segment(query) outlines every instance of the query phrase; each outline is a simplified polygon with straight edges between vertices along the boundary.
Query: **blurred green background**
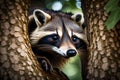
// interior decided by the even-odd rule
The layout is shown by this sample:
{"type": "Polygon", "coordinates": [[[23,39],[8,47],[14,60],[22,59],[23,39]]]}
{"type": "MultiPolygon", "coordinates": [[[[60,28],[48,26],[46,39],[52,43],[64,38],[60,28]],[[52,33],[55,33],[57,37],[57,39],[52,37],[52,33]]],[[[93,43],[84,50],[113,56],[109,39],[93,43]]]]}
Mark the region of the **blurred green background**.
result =
{"type": "MultiPolygon", "coordinates": [[[[31,13],[34,9],[39,8],[43,9],[46,8],[48,9],[57,10],[57,11],[60,10],[64,12],[69,12],[76,13],[81,12],[81,4],[80,0],[31,0],[31,6],[30,11],[31,13]]],[[[81,68],[80,57],[78,55],[75,57],[70,59],[70,61],[65,65],[63,69],[62,69],[64,73],[68,76],[70,80],[82,80],[81,72],[81,68]]]]}
{"type": "Polygon", "coordinates": [[[74,13],[77,12],[81,12],[81,4],[80,0],[47,0],[45,1],[46,7],[47,8],[55,10],[60,10],[64,12],[70,12],[74,13]]]}
{"type": "Polygon", "coordinates": [[[81,69],[80,61],[80,57],[78,56],[75,57],[70,59],[70,61],[64,66],[63,71],[69,78],[71,80],[82,80],[81,69]]]}

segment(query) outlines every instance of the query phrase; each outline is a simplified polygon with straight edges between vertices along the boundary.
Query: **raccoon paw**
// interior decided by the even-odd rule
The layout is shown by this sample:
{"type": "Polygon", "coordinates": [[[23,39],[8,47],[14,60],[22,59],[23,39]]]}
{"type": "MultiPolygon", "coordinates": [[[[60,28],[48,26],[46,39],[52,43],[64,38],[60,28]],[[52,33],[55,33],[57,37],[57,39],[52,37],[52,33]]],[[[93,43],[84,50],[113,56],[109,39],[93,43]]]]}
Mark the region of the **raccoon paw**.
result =
{"type": "Polygon", "coordinates": [[[67,76],[67,75],[62,72],[62,71],[57,68],[54,68],[54,69],[63,79],[63,76],[65,80],[70,80],[67,76]]]}
{"type": "Polygon", "coordinates": [[[53,72],[53,68],[49,61],[45,58],[43,57],[39,58],[38,59],[38,60],[43,70],[47,72],[52,73],[53,72]]]}

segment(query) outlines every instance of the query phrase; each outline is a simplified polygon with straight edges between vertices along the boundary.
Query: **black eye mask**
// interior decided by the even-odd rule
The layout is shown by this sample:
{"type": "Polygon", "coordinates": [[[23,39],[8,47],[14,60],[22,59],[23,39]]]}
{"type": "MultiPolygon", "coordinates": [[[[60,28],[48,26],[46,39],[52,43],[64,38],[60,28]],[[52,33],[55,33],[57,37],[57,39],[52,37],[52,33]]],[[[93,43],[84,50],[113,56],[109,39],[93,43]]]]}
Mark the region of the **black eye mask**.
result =
{"type": "Polygon", "coordinates": [[[53,34],[46,36],[40,39],[38,43],[39,44],[47,44],[52,45],[58,47],[60,46],[60,39],[58,35],[56,34],[53,34]]]}

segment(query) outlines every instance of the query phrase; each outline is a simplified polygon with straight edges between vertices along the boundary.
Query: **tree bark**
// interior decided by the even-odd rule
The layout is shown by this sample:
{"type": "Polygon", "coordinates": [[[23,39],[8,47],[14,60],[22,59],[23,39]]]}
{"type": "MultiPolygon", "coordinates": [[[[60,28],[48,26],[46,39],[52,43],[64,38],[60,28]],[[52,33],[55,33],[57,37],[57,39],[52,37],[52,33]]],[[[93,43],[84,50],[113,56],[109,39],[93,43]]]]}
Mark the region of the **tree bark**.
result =
{"type": "Polygon", "coordinates": [[[88,33],[90,37],[89,57],[88,68],[88,73],[87,78],[90,80],[120,80],[120,35],[120,22],[118,22],[118,23],[113,29],[109,30],[106,29],[105,22],[109,14],[106,13],[104,8],[108,0],[90,0],[81,0],[84,2],[84,6],[87,10],[86,14],[87,16],[88,24],[89,28],[88,33]]]}
{"type": "Polygon", "coordinates": [[[32,51],[28,36],[27,32],[28,30],[27,23],[28,25],[28,15],[29,3],[30,5],[29,0],[0,0],[0,80],[42,80],[46,79],[48,80],[52,78],[52,80],[61,79],[59,80],[64,80],[64,77],[59,76],[59,74],[53,71],[53,73],[51,74],[44,72],[38,62],[35,56],[32,51]]]}
{"type": "Polygon", "coordinates": [[[17,0],[13,1],[15,0],[8,1],[10,0],[1,0],[0,3],[1,7],[0,8],[0,13],[1,17],[0,26],[0,60],[0,77],[2,80],[7,79],[13,80],[24,79],[31,79],[38,78],[35,76],[40,76],[42,75],[40,71],[39,67],[36,66],[39,64],[35,64],[35,60],[34,55],[32,55],[31,51],[29,42],[27,34],[27,30],[28,12],[28,6],[30,6],[25,4],[29,4],[29,0],[25,0],[21,1],[17,0]],[[36,77],[33,77],[34,76],[36,77]]]}

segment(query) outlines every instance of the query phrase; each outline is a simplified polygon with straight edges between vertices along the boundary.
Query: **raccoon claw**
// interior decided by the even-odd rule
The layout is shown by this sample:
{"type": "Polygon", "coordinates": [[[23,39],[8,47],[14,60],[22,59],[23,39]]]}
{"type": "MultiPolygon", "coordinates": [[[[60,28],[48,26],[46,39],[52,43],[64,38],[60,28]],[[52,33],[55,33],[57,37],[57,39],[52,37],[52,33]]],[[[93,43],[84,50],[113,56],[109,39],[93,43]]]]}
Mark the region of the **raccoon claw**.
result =
{"type": "Polygon", "coordinates": [[[44,57],[42,58],[38,58],[39,63],[40,63],[43,70],[47,72],[52,73],[53,72],[53,68],[49,61],[45,58],[44,57]]]}

